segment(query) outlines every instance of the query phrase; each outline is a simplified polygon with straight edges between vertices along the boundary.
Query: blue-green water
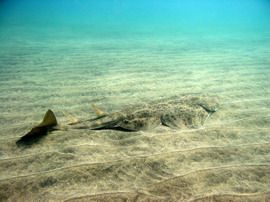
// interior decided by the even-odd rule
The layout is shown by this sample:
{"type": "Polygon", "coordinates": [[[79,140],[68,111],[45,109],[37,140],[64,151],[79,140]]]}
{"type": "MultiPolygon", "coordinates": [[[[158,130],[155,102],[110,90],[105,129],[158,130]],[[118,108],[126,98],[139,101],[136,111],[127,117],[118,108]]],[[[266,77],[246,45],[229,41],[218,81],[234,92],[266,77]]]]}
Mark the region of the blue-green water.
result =
{"type": "Polygon", "coordinates": [[[204,0],[178,1],[174,0],[164,1],[160,0],[136,1],[129,0],[123,1],[111,0],[113,1],[103,0],[99,1],[73,0],[66,1],[60,0],[56,2],[51,0],[43,1],[20,0],[10,1],[1,1],[1,28],[6,28],[14,27],[21,28],[22,33],[13,33],[13,37],[28,33],[31,37],[56,39],[57,37],[82,38],[102,37],[113,38],[130,38],[147,36],[152,38],[161,37],[180,38],[184,36],[193,36],[197,37],[219,35],[218,36],[240,34],[245,36],[251,33],[258,35],[269,32],[269,1],[263,0],[240,0],[236,2],[231,0],[227,1],[204,0]],[[41,33],[44,29],[50,29],[41,33]]]}
{"type": "Polygon", "coordinates": [[[1,0],[0,5],[0,143],[0,200],[51,200],[62,201],[66,199],[79,200],[106,200],[126,199],[172,201],[196,201],[261,200],[270,201],[269,191],[270,183],[269,163],[270,125],[270,2],[266,0],[201,0],[98,0],[48,0],[44,1],[24,0],[1,0]],[[52,132],[39,143],[27,149],[17,148],[15,141],[38,123],[48,108],[55,112],[60,124],[64,125],[75,117],[80,120],[95,116],[89,107],[94,103],[109,112],[115,111],[161,98],[168,98],[185,94],[217,96],[220,103],[220,109],[207,122],[203,128],[191,130],[173,130],[161,127],[152,131],[134,132],[74,130],[62,130],[52,132]]]}

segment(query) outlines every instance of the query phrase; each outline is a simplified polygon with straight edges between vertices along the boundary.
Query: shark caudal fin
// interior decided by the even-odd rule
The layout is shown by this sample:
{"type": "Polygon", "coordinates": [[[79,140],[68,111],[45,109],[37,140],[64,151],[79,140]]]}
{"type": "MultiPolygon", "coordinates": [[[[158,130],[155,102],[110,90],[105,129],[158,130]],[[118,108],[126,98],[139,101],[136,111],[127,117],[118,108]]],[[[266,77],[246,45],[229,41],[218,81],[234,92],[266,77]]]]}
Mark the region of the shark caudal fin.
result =
{"type": "Polygon", "coordinates": [[[43,121],[36,127],[44,127],[44,126],[46,127],[55,126],[57,125],[57,121],[55,116],[52,110],[49,109],[46,113],[43,119],[43,121]]]}
{"type": "Polygon", "coordinates": [[[57,121],[55,116],[53,112],[50,110],[48,110],[45,115],[42,122],[38,125],[31,129],[31,131],[26,134],[17,141],[16,143],[18,146],[23,145],[30,145],[38,141],[43,137],[50,131],[54,128],[53,127],[57,125],[57,121]]]}
{"type": "Polygon", "coordinates": [[[107,115],[107,113],[98,108],[96,105],[92,104],[91,107],[94,112],[98,117],[102,117],[107,115]]]}

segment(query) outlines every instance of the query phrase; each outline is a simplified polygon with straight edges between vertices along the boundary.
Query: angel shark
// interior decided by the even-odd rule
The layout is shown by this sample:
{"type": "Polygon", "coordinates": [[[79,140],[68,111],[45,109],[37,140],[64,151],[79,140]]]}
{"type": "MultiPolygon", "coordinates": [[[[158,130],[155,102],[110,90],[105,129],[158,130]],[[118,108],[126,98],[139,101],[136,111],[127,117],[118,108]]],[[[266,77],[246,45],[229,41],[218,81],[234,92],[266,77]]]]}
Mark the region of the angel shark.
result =
{"type": "MultiPolygon", "coordinates": [[[[149,130],[161,125],[176,129],[189,128],[196,128],[201,127],[210,116],[212,114],[218,110],[218,103],[216,98],[205,96],[181,96],[183,97],[156,101],[148,104],[143,104],[127,108],[117,112],[107,113],[103,111],[94,105],[91,106],[97,117],[91,119],[80,121],[74,121],[66,125],[68,128],[97,130],[108,129],[126,131],[132,131],[149,130]]],[[[17,142],[18,145],[23,144],[31,144],[36,141],[45,136],[49,131],[62,129],[58,125],[56,118],[52,110],[48,110],[45,115],[42,122],[38,125],[31,129],[32,130],[20,138],[17,142]]]]}

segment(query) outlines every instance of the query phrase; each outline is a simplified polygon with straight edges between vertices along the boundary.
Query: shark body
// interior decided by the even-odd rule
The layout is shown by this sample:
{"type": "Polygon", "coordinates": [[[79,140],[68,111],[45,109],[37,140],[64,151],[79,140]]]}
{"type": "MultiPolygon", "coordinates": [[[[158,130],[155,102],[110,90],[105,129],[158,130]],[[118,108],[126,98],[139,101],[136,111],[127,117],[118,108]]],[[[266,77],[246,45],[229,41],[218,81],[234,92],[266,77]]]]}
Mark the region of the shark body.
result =
{"type": "MultiPolygon", "coordinates": [[[[217,99],[205,96],[181,96],[183,97],[165,100],[161,100],[146,104],[130,107],[117,112],[109,113],[104,112],[95,106],[92,107],[97,116],[95,118],[82,121],[77,121],[69,124],[69,127],[76,129],[82,129],[99,130],[108,129],[126,131],[136,131],[153,129],[159,125],[163,125],[174,129],[191,128],[196,128],[201,127],[210,116],[212,114],[217,111],[218,107],[217,99]]],[[[57,129],[57,120],[52,110],[48,110],[45,115],[43,121],[29,132],[18,140],[16,144],[26,144],[34,142],[45,136],[45,135],[52,130],[57,129]]]]}

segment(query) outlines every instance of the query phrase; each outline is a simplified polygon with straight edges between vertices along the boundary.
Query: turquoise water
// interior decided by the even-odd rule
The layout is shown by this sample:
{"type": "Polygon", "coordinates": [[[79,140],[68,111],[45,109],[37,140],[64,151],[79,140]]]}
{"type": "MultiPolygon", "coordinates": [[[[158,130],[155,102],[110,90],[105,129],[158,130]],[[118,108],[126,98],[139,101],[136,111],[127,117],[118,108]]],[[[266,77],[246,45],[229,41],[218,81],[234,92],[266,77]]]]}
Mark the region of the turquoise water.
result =
{"type": "Polygon", "coordinates": [[[126,0],[60,0],[56,1],[12,0],[2,0],[0,4],[0,156],[0,200],[57,200],[92,200],[126,199],[176,201],[195,201],[262,200],[269,201],[270,175],[269,171],[270,117],[269,111],[270,97],[270,2],[266,0],[245,0],[232,1],[198,0],[184,1],[140,0],[136,1],[126,0]],[[135,105],[139,105],[163,98],[186,95],[187,94],[212,96],[219,98],[220,108],[207,122],[204,127],[194,130],[173,130],[166,128],[128,133],[117,131],[61,130],[52,132],[39,143],[27,149],[19,148],[15,145],[16,140],[40,122],[46,110],[50,108],[54,111],[60,124],[64,125],[75,117],[80,120],[95,116],[90,107],[94,103],[110,113],[135,105]]]}

